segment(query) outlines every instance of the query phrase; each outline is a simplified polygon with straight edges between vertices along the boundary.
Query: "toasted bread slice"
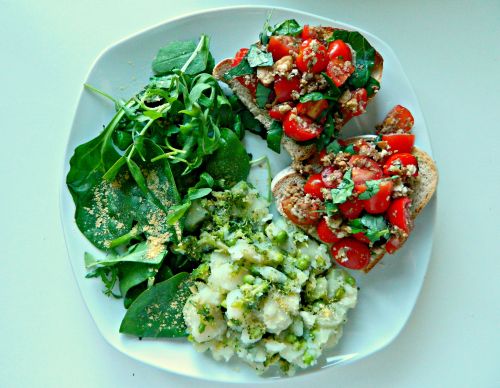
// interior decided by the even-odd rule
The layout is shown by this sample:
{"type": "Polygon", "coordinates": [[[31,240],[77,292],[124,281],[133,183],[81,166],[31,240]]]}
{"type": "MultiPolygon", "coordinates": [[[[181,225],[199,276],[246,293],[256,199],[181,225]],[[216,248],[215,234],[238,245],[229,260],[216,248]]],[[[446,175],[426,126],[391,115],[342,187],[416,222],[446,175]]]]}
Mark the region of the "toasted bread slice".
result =
{"type": "MultiPolygon", "coordinates": [[[[235,79],[227,80],[223,77],[225,73],[231,69],[232,58],[222,60],[216,65],[213,71],[213,76],[217,79],[228,84],[232,91],[257,119],[263,124],[266,129],[269,129],[273,120],[269,115],[266,109],[262,109],[257,106],[255,100],[247,88],[243,86],[235,79]]],[[[294,161],[302,161],[311,157],[316,152],[316,147],[314,144],[306,145],[301,144],[286,136],[283,136],[282,141],[283,146],[288,152],[294,161]]],[[[380,83],[382,78],[383,64],[383,57],[375,50],[375,62],[370,75],[380,83]]],[[[368,98],[368,105],[373,98],[377,93],[375,93],[368,98]]],[[[325,27],[328,31],[332,32],[339,29],[325,27]]],[[[346,122],[337,123],[339,128],[346,124],[346,122]]]]}
{"type": "MultiPolygon", "coordinates": [[[[413,188],[413,192],[411,196],[412,202],[411,210],[413,219],[417,216],[424,207],[428,204],[436,189],[438,180],[438,173],[436,165],[430,156],[425,152],[414,146],[412,153],[417,157],[419,164],[419,177],[416,184],[413,188]]],[[[296,184],[303,186],[306,181],[305,177],[289,166],[276,175],[272,182],[272,191],[275,198],[278,211],[285,217],[281,204],[286,195],[286,191],[287,187],[296,184]]],[[[385,251],[373,254],[368,265],[363,271],[367,273],[384,257],[385,251]]],[[[309,235],[319,241],[320,241],[315,228],[310,226],[299,226],[309,235]]]]}

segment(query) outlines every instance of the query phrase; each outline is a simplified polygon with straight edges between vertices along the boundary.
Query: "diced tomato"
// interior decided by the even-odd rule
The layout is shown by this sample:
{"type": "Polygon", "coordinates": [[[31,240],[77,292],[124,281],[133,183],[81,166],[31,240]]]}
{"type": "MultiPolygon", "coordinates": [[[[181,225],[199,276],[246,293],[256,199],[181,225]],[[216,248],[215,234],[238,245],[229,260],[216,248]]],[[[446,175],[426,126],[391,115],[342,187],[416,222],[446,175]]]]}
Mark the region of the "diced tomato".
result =
{"type": "Polygon", "coordinates": [[[363,201],[356,198],[352,199],[338,205],[339,209],[343,216],[349,220],[355,219],[359,217],[362,212],[364,208],[364,206],[363,201]]]}
{"type": "Polygon", "coordinates": [[[353,144],[353,148],[356,153],[359,154],[362,149],[369,148],[370,146],[368,142],[362,139],[357,141],[353,144]]]}
{"type": "Polygon", "coordinates": [[[370,251],[368,245],[353,238],[344,238],[332,245],[331,252],[332,256],[337,263],[347,268],[358,270],[365,268],[370,263],[370,251]]]}
{"type": "MultiPolygon", "coordinates": [[[[254,97],[256,93],[257,83],[258,82],[255,76],[246,76],[248,77],[242,76],[236,77],[239,83],[247,88],[254,97]]],[[[250,49],[245,48],[241,48],[236,54],[231,63],[232,68],[238,66],[246,55],[250,49]]]]}
{"type": "Polygon", "coordinates": [[[326,156],[327,152],[326,149],[324,149],[320,151],[319,156],[319,157],[320,162],[322,158],[326,156]]]}
{"type": "Polygon", "coordinates": [[[383,173],[382,169],[377,162],[367,156],[363,155],[353,155],[349,160],[348,164],[352,167],[352,179],[355,185],[363,185],[366,181],[379,179],[382,177],[383,173]]]}
{"type": "MultiPolygon", "coordinates": [[[[277,104],[279,105],[274,105],[269,111],[269,113],[270,117],[274,119],[279,121],[283,121],[284,118],[289,111],[283,111],[281,108],[283,104],[277,104]]],[[[290,104],[286,104],[284,105],[288,105],[290,104]]]]}
{"type": "Polygon", "coordinates": [[[298,69],[302,72],[308,72],[317,73],[321,72],[326,68],[328,63],[327,50],[325,46],[317,39],[308,39],[302,42],[299,54],[296,60],[296,65],[298,69]]]}
{"type": "Polygon", "coordinates": [[[343,177],[343,175],[341,171],[332,166],[328,166],[323,169],[321,173],[322,179],[326,187],[331,189],[332,188],[336,188],[340,183],[343,177]]]}
{"type": "Polygon", "coordinates": [[[287,55],[291,55],[291,51],[292,52],[298,53],[299,49],[299,39],[289,36],[284,35],[282,36],[271,36],[267,47],[267,51],[271,53],[274,61],[276,61],[287,55]]]}
{"type": "Polygon", "coordinates": [[[245,48],[241,48],[236,54],[232,61],[231,65],[232,67],[236,67],[243,59],[247,54],[249,50],[250,49],[245,48]]]}
{"type": "Polygon", "coordinates": [[[340,240],[340,238],[329,228],[328,224],[324,218],[322,219],[321,219],[317,226],[316,230],[319,238],[322,242],[327,243],[334,243],[340,240]]]}
{"type": "Polygon", "coordinates": [[[339,87],[344,84],[349,77],[355,70],[354,66],[350,62],[346,64],[346,60],[339,58],[334,59],[330,60],[327,66],[326,71],[327,75],[330,77],[337,87],[339,87]]]}
{"type": "Polygon", "coordinates": [[[306,115],[315,120],[319,117],[324,110],[328,108],[328,101],[325,99],[317,101],[310,101],[303,103],[297,104],[297,110],[299,114],[306,115]]]}
{"type": "Polygon", "coordinates": [[[385,246],[386,251],[390,254],[394,253],[396,251],[400,248],[404,241],[403,241],[399,238],[395,236],[392,236],[387,242],[385,246]]]}
{"type": "Polygon", "coordinates": [[[304,25],[303,28],[301,36],[302,40],[317,38],[318,36],[317,32],[315,28],[308,25],[304,25]]]}
{"type": "Polygon", "coordinates": [[[402,197],[394,200],[391,204],[386,214],[386,217],[391,224],[403,230],[404,232],[409,233],[413,226],[413,220],[410,211],[410,207],[412,202],[410,198],[406,197],[402,197]]]}
{"type": "Polygon", "coordinates": [[[382,141],[387,142],[390,148],[389,150],[393,152],[393,154],[400,153],[411,153],[415,140],[415,135],[411,134],[391,134],[382,136],[382,141]]]}
{"type": "Polygon", "coordinates": [[[312,197],[317,198],[323,200],[323,196],[322,189],[326,187],[322,179],[322,175],[320,174],[314,174],[309,177],[304,186],[304,191],[306,194],[310,194],[312,197]]]}
{"type": "Polygon", "coordinates": [[[362,88],[357,88],[352,94],[351,100],[353,98],[356,100],[357,104],[355,108],[347,107],[345,104],[341,105],[340,109],[343,115],[344,121],[345,122],[349,121],[353,117],[360,115],[366,111],[367,101],[368,98],[366,89],[362,88]]]}
{"type": "Polygon", "coordinates": [[[344,60],[345,61],[352,61],[352,55],[351,50],[347,44],[343,41],[339,39],[336,40],[332,42],[331,42],[328,48],[328,56],[330,59],[334,59],[339,58],[344,60]]]}
{"type": "Polygon", "coordinates": [[[319,137],[323,130],[322,126],[316,123],[308,117],[304,116],[300,116],[294,113],[290,112],[284,118],[283,125],[284,133],[289,137],[297,141],[307,141],[319,137]]]}
{"type": "Polygon", "coordinates": [[[280,76],[275,78],[274,86],[274,90],[276,94],[276,99],[278,103],[288,102],[292,100],[292,94],[295,90],[298,93],[300,90],[300,76],[292,77],[290,80],[286,77],[282,77],[280,76]]]}
{"type": "Polygon", "coordinates": [[[288,198],[282,201],[282,208],[287,218],[295,224],[300,225],[315,225],[319,220],[322,214],[318,211],[320,206],[315,202],[310,203],[305,201],[303,197],[296,200],[291,199],[293,198],[288,198]],[[291,210],[295,207],[297,207],[304,216],[300,217],[291,210]]]}
{"type": "Polygon", "coordinates": [[[371,214],[381,214],[385,212],[389,207],[391,203],[391,195],[393,188],[393,182],[391,181],[380,182],[379,191],[372,197],[364,201],[364,207],[367,212],[371,214]]]}
{"type": "Polygon", "coordinates": [[[383,170],[385,175],[400,175],[401,171],[399,167],[404,167],[412,165],[416,166],[415,167],[415,172],[413,176],[418,176],[418,161],[416,157],[410,153],[397,153],[399,154],[392,155],[387,159],[384,165],[383,170]],[[396,169],[393,168],[396,167],[396,169]]]}
{"type": "Polygon", "coordinates": [[[371,243],[370,242],[369,238],[363,232],[359,232],[357,233],[352,235],[353,237],[359,241],[363,242],[367,244],[371,243]]]}
{"type": "Polygon", "coordinates": [[[403,130],[405,132],[410,132],[414,124],[414,119],[410,111],[406,108],[400,105],[396,105],[387,115],[380,127],[379,131],[385,133],[399,132],[399,130],[403,130]]]}

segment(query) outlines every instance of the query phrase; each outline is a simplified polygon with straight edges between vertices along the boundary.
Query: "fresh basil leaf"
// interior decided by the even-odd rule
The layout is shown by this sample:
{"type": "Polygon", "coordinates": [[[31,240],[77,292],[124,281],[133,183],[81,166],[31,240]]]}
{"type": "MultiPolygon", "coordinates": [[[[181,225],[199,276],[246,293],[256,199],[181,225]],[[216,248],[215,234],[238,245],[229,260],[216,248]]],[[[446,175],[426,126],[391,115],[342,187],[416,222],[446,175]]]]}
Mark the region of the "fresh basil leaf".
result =
{"type": "Polygon", "coordinates": [[[177,41],[171,42],[159,50],[156,57],[153,62],[152,66],[153,70],[156,75],[164,75],[171,72],[176,69],[182,69],[187,64],[188,66],[183,70],[187,74],[197,74],[206,70],[209,58],[209,39],[206,35],[202,35],[199,42],[197,44],[192,41],[177,41]]]}
{"type": "Polygon", "coordinates": [[[364,87],[367,83],[372,69],[374,65],[375,54],[375,50],[363,36],[359,32],[353,31],[349,33],[348,43],[356,51],[356,58],[355,71],[349,78],[349,83],[356,88],[364,87]]]}
{"type": "Polygon", "coordinates": [[[272,33],[272,29],[270,25],[271,12],[268,13],[268,14],[262,30],[260,34],[259,33],[259,38],[260,42],[264,45],[267,45],[269,41],[269,37],[272,33]]]}
{"type": "Polygon", "coordinates": [[[320,92],[311,92],[300,97],[300,102],[303,103],[311,101],[319,101],[324,99],[328,99],[331,97],[329,96],[322,95],[324,94],[320,92]]]}
{"type": "Polygon", "coordinates": [[[370,97],[374,95],[380,88],[380,84],[375,78],[371,77],[370,77],[365,87],[367,91],[367,96],[370,97]]]}
{"type": "Polygon", "coordinates": [[[183,337],[187,335],[182,311],[185,303],[191,293],[189,288],[192,283],[188,280],[189,274],[183,271],[167,280],[157,284],[142,293],[132,304],[129,308],[120,326],[120,332],[133,335],[140,337],[166,337],[170,338],[183,337]]]}
{"type": "Polygon", "coordinates": [[[337,154],[341,151],[342,151],[342,147],[336,138],[335,140],[330,143],[327,147],[326,149],[328,153],[332,153],[337,154]]]}
{"type": "Polygon", "coordinates": [[[268,101],[269,96],[271,92],[271,89],[266,87],[259,82],[257,85],[256,94],[256,101],[259,108],[264,108],[268,101]]]}
{"type": "Polygon", "coordinates": [[[327,41],[328,43],[332,41],[340,39],[341,40],[347,43],[348,43],[349,37],[350,32],[346,30],[335,30],[332,35],[327,41]]]}
{"type": "Polygon", "coordinates": [[[324,72],[320,73],[322,74],[329,86],[328,91],[327,89],[327,94],[330,100],[337,101],[341,94],[341,90],[337,87],[331,78],[324,72]]]}
{"type": "Polygon", "coordinates": [[[244,57],[238,65],[232,68],[227,72],[223,76],[225,80],[230,80],[236,77],[243,76],[241,75],[253,74],[255,71],[255,69],[251,67],[247,60],[247,57],[244,57]]]}
{"type": "Polygon", "coordinates": [[[274,119],[269,130],[267,134],[267,146],[272,150],[277,153],[280,153],[281,149],[281,141],[283,134],[283,129],[281,123],[275,120],[274,119]]]}
{"type": "Polygon", "coordinates": [[[247,130],[260,136],[264,139],[266,138],[267,134],[267,132],[265,128],[249,111],[245,109],[239,114],[243,127],[247,130]]]}
{"type": "Polygon", "coordinates": [[[382,238],[384,238],[388,239],[390,235],[390,230],[388,229],[385,229],[376,231],[371,231],[369,230],[366,234],[367,238],[372,242],[375,242],[382,238]]]}
{"type": "Polygon", "coordinates": [[[366,191],[365,191],[358,196],[359,199],[366,200],[371,198],[376,195],[379,191],[382,180],[370,180],[365,182],[366,187],[367,187],[366,191]]]}
{"type": "Polygon", "coordinates": [[[208,195],[212,192],[212,188],[201,188],[197,189],[193,188],[188,189],[187,200],[192,201],[197,199],[202,198],[208,195]]]}
{"type": "Polygon", "coordinates": [[[316,146],[318,150],[323,150],[330,141],[333,136],[334,136],[335,130],[335,122],[332,114],[328,113],[326,122],[324,126],[324,129],[320,136],[316,142],[316,146]]]}
{"type": "Polygon", "coordinates": [[[332,202],[335,204],[340,204],[345,202],[352,194],[354,187],[354,183],[351,178],[352,174],[352,170],[350,169],[345,172],[343,179],[337,188],[331,189],[332,202]]]}
{"type": "Polygon", "coordinates": [[[272,54],[265,51],[261,49],[255,45],[251,45],[246,57],[248,63],[251,67],[266,66],[273,66],[273,59],[272,54]]]}
{"type": "Polygon", "coordinates": [[[354,149],[354,145],[352,144],[348,144],[345,148],[344,146],[343,152],[348,153],[352,155],[356,154],[356,153],[354,149]]]}
{"type": "Polygon", "coordinates": [[[302,27],[299,24],[295,19],[290,19],[282,22],[274,26],[273,30],[272,35],[288,35],[295,36],[299,35],[302,31],[302,27]]]}
{"type": "Polygon", "coordinates": [[[349,221],[348,225],[351,227],[351,234],[364,233],[368,239],[372,242],[376,242],[381,238],[389,238],[390,232],[387,223],[382,215],[377,216],[366,214],[360,218],[349,221]]]}
{"type": "Polygon", "coordinates": [[[360,219],[362,224],[368,229],[377,231],[382,230],[387,228],[387,224],[384,217],[380,215],[376,216],[375,215],[365,214],[360,219]]]}

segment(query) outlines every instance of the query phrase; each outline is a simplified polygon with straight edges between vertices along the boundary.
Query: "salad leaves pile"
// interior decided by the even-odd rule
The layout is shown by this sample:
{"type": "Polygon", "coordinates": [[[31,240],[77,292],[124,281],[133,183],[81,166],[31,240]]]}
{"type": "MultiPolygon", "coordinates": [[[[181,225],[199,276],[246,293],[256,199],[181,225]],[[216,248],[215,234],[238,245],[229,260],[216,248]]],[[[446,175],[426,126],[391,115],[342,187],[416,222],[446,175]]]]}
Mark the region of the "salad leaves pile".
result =
{"type": "MultiPolygon", "coordinates": [[[[241,142],[246,129],[260,131],[236,98],[226,96],[215,78],[211,74],[215,61],[209,50],[209,38],[203,34],[197,43],[190,41],[172,42],[160,49],[152,65],[155,74],[143,90],[126,101],[116,99],[88,85],[88,89],[109,98],[115,103],[117,113],[97,137],[77,147],[71,159],[66,181],[76,206],[75,217],[77,226],[92,244],[106,253],[101,258],[85,253],[85,265],[90,271],[86,277],[101,277],[106,287],[105,294],[124,298],[125,307],[129,309],[122,325],[122,332],[143,336],[183,336],[183,322],[171,324],[164,323],[148,331],[144,319],[146,302],[167,294],[173,299],[186,275],[197,265],[196,259],[173,248],[182,241],[184,231],[183,218],[193,201],[210,194],[213,189],[225,189],[248,177],[250,166],[250,158],[241,142]]],[[[173,316],[183,309],[181,303],[163,303],[155,314],[173,316]]]]}

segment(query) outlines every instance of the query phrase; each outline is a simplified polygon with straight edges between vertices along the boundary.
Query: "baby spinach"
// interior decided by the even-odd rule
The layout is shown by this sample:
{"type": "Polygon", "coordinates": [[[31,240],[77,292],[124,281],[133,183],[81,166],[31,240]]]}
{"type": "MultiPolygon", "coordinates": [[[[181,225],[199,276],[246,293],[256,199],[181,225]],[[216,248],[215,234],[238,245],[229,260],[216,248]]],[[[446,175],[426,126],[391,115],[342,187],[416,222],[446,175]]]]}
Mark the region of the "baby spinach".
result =
{"type": "Polygon", "coordinates": [[[154,285],[150,288],[141,293],[129,307],[120,327],[120,332],[123,333],[137,336],[141,338],[146,337],[166,337],[170,338],[183,337],[187,335],[182,312],[185,302],[191,293],[189,288],[192,283],[188,280],[189,274],[184,272],[176,275],[165,281],[154,285]]]}
{"type": "Polygon", "coordinates": [[[162,260],[165,252],[161,252],[154,256],[147,255],[150,253],[148,245],[146,241],[144,241],[129,247],[125,253],[121,254],[109,254],[105,259],[99,260],[95,258],[92,254],[85,252],[84,259],[86,268],[91,268],[97,266],[112,266],[121,262],[131,262],[151,264],[159,264],[162,260]]]}

